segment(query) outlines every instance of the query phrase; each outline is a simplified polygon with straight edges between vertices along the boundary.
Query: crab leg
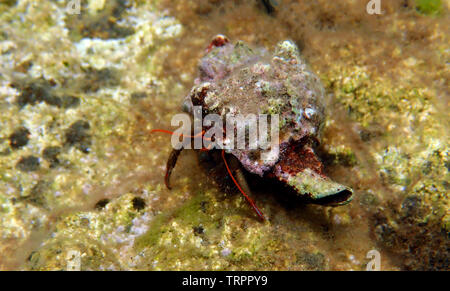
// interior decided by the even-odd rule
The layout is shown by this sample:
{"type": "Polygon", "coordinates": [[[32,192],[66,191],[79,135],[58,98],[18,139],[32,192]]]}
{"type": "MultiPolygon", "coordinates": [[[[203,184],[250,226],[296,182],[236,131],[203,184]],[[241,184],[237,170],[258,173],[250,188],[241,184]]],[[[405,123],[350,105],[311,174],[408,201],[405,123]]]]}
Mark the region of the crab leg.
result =
{"type": "MultiPolygon", "coordinates": [[[[235,179],[229,166],[226,158],[225,157],[225,152],[226,151],[222,150],[222,157],[226,166],[228,173],[237,187],[247,200],[260,218],[265,221],[265,217],[253,201],[246,193],[251,193],[250,190],[243,173],[242,170],[238,164],[234,172],[238,181],[235,179]],[[245,191],[242,189],[244,187],[245,191]]],[[[237,165],[232,165],[235,166],[237,165]]]]}
{"type": "MultiPolygon", "coordinates": [[[[170,153],[169,158],[166,165],[165,183],[166,187],[170,190],[171,189],[169,181],[170,180],[170,176],[176,164],[178,157],[182,150],[183,149],[178,149],[180,150],[174,150],[170,153]]],[[[166,133],[171,135],[176,134],[173,132],[168,130],[160,129],[154,129],[149,132],[152,133],[158,132],[162,133],[166,133]]],[[[203,131],[194,136],[190,135],[186,135],[180,134],[180,136],[184,138],[188,137],[191,138],[195,138],[200,137],[204,135],[205,131],[203,131]]],[[[210,138],[206,138],[206,140],[211,140],[210,138]]],[[[209,148],[208,148],[204,150],[209,150],[209,148]]]]}
{"type": "Polygon", "coordinates": [[[173,150],[172,150],[169,156],[169,158],[166,165],[165,184],[166,186],[169,190],[171,189],[169,181],[170,180],[170,176],[176,164],[178,157],[182,150],[182,149],[177,150],[175,149],[173,150]]]}

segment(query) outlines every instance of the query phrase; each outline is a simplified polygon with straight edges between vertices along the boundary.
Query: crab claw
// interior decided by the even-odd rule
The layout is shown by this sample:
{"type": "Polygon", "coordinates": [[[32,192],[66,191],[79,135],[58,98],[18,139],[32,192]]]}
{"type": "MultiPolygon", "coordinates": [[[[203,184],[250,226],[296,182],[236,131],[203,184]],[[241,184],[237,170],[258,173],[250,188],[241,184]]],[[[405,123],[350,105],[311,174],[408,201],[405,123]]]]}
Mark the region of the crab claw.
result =
{"type": "Polygon", "coordinates": [[[349,188],[333,181],[328,177],[320,175],[308,168],[303,171],[298,173],[294,176],[288,177],[287,184],[294,188],[298,195],[305,195],[310,202],[316,204],[332,206],[338,206],[348,204],[352,199],[352,189],[349,188]]]}
{"type": "Polygon", "coordinates": [[[338,206],[347,204],[353,199],[353,192],[351,188],[342,185],[333,181],[323,173],[323,168],[322,164],[312,149],[307,145],[300,148],[292,147],[287,150],[282,158],[274,168],[274,173],[277,178],[289,187],[294,190],[296,194],[310,203],[332,206],[338,206]]]}

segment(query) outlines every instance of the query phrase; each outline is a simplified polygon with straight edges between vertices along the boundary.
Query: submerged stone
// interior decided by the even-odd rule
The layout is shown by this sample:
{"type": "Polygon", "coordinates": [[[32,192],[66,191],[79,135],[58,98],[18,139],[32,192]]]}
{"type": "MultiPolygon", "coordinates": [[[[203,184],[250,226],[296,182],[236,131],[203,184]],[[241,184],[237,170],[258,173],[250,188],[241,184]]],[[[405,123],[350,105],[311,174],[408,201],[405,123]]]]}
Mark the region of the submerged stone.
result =
{"type": "Polygon", "coordinates": [[[70,146],[74,146],[78,149],[84,153],[89,153],[91,144],[91,136],[88,131],[90,128],[89,122],[82,120],[78,120],[70,126],[66,133],[65,137],[66,139],[65,143],[70,146]]]}
{"type": "Polygon", "coordinates": [[[38,157],[32,156],[28,156],[26,157],[22,157],[16,165],[16,168],[20,170],[20,171],[27,172],[37,171],[38,170],[40,166],[40,162],[38,157]]]}
{"type": "Polygon", "coordinates": [[[18,129],[11,134],[9,138],[10,146],[14,149],[18,149],[22,147],[27,145],[29,140],[30,133],[28,129],[24,127],[18,129]]]}
{"type": "Polygon", "coordinates": [[[43,158],[50,164],[50,168],[56,167],[60,162],[58,156],[61,152],[61,147],[55,146],[50,146],[52,147],[48,147],[43,150],[43,158]]]}

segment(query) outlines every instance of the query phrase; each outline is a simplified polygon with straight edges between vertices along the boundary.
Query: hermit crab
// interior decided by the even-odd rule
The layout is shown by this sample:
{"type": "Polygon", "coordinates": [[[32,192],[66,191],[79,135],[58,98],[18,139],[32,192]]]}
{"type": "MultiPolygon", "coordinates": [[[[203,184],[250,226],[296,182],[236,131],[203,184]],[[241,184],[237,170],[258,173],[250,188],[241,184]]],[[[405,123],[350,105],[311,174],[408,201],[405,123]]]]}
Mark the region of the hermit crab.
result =
{"type": "MultiPolygon", "coordinates": [[[[251,47],[241,41],[232,44],[224,35],[218,35],[212,40],[199,64],[199,75],[190,93],[185,100],[183,109],[192,116],[213,114],[225,123],[229,116],[256,116],[256,119],[248,119],[244,125],[244,129],[260,121],[258,116],[270,116],[271,129],[276,125],[277,134],[276,139],[272,139],[267,151],[257,147],[237,148],[229,145],[234,142],[233,137],[240,128],[234,128],[230,131],[228,126],[222,126],[222,134],[208,135],[212,123],[200,123],[200,130],[195,134],[179,134],[183,139],[196,138],[212,141],[207,148],[202,147],[201,151],[220,152],[228,173],[239,190],[245,197],[261,219],[265,219],[263,214],[250,197],[250,189],[245,178],[246,172],[260,176],[264,179],[275,179],[306,202],[317,204],[335,206],[347,204],[352,200],[352,189],[333,181],[324,174],[323,166],[315,151],[318,144],[325,117],[324,98],[324,90],[317,76],[310,71],[302,58],[296,45],[291,40],[283,41],[277,44],[273,53],[269,53],[266,49],[251,47]]],[[[172,150],[168,159],[165,180],[166,185],[170,190],[169,179],[182,148],[172,150]]],[[[156,129],[152,132],[165,132],[174,134],[174,132],[156,129]]],[[[245,140],[249,142],[249,134],[245,130],[245,140]]],[[[260,132],[268,129],[263,127],[260,132]]]]}

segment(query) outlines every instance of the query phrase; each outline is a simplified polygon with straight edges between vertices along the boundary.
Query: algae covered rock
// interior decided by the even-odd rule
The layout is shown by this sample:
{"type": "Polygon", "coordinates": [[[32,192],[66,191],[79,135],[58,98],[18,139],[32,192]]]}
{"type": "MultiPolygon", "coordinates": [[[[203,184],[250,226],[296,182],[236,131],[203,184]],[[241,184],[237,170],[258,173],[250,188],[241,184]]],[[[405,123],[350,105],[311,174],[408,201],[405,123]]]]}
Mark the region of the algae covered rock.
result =
{"type": "MultiPolygon", "coordinates": [[[[260,1],[81,1],[80,14],[71,14],[64,1],[20,1],[0,2],[0,269],[66,270],[70,269],[93,270],[365,270],[372,250],[380,251],[382,270],[449,270],[449,181],[448,108],[448,4],[444,1],[382,1],[383,15],[368,15],[365,1],[278,1],[274,13],[267,14],[260,1]],[[321,144],[316,153],[325,165],[325,175],[354,189],[354,202],[339,208],[305,205],[286,195],[279,195],[279,189],[270,184],[252,183],[255,199],[269,221],[263,224],[248,212],[248,206],[226,175],[204,166],[208,161],[205,156],[184,152],[173,174],[173,191],[167,191],[161,178],[170,149],[168,138],[149,134],[153,128],[170,128],[170,121],[189,92],[197,72],[197,63],[204,55],[211,37],[220,32],[232,39],[267,48],[267,52],[276,50],[278,43],[289,38],[299,49],[302,59],[321,80],[326,118],[321,129],[321,144]]],[[[284,113],[285,100],[274,97],[274,88],[262,82],[253,84],[266,99],[266,112],[284,113]]],[[[286,98],[291,93],[288,75],[285,79],[286,98]]],[[[211,96],[206,101],[214,109],[216,100],[211,96]]],[[[246,47],[241,45],[239,53],[250,55],[246,47]]]]}

